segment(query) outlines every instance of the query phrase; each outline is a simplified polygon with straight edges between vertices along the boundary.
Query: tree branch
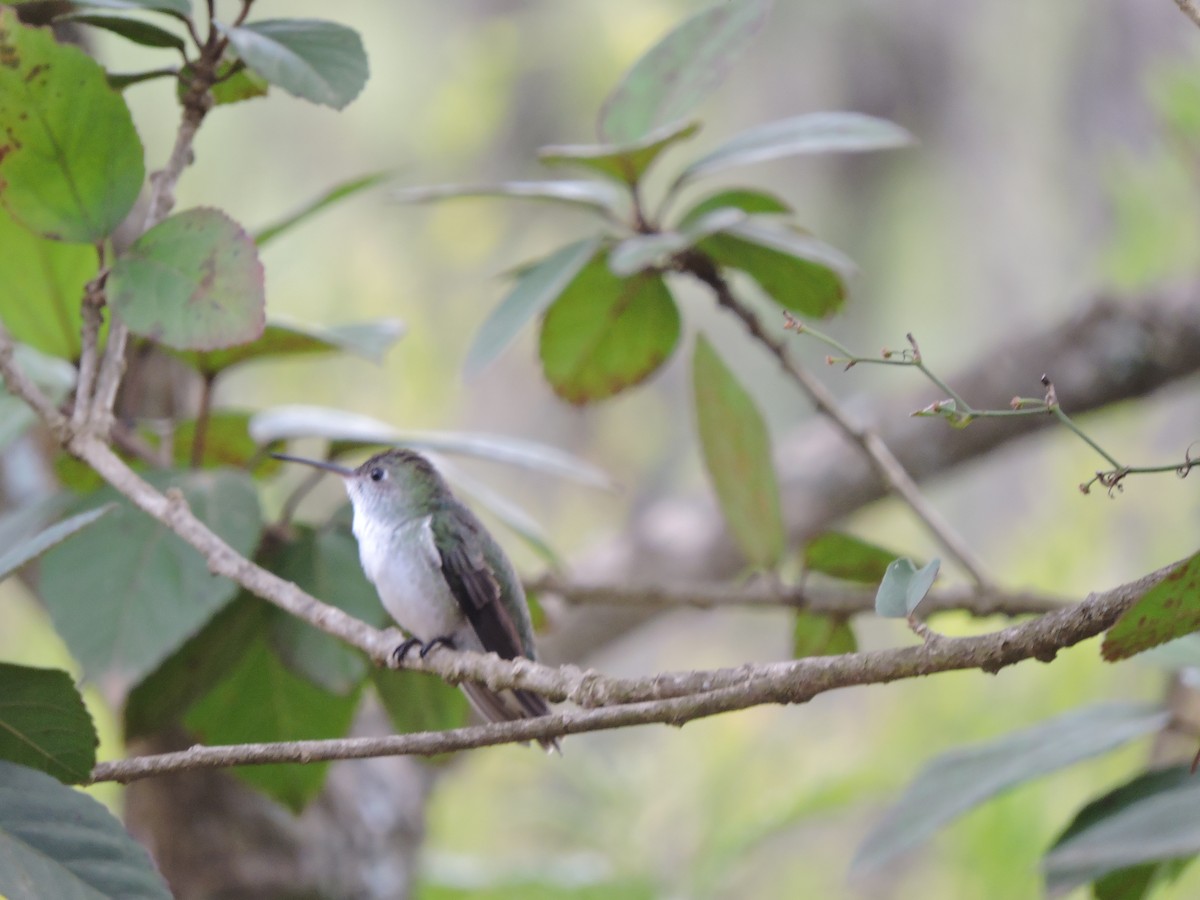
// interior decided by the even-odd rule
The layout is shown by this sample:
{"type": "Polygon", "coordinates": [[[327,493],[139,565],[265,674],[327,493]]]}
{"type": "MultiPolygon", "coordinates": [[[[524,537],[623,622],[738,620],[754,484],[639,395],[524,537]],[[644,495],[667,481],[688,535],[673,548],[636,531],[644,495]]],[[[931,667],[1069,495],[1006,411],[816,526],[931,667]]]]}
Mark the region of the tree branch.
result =
{"type": "Polygon", "coordinates": [[[1157,572],[1026,623],[983,636],[957,639],[941,638],[921,646],[706,671],[665,673],[645,678],[615,679],[569,667],[553,669],[524,660],[510,661],[440,649],[411,667],[431,670],[453,681],[456,669],[489,670],[495,677],[480,679],[491,688],[516,687],[537,691],[557,701],[569,700],[585,708],[542,717],[467,727],[439,732],[422,732],[388,737],[206,747],[97,764],[89,781],[131,782],[142,778],[195,769],[286,762],[297,763],[394,755],[431,755],[504,743],[521,742],[642,724],[661,723],[679,726],[696,719],[763,704],[801,704],[827,691],[853,686],[884,683],[958,669],[980,669],[990,673],[1029,658],[1050,662],[1059,651],[1105,631],[1150,587],[1180,564],[1175,562],[1157,572]]]}
{"type": "Polygon", "coordinates": [[[784,370],[810,398],[819,412],[835,425],[840,432],[858,446],[890,490],[904,501],[935,538],[958,562],[979,586],[990,584],[982,563],[957,532],[928,502],[902,464],[878,435],[854,422],[824,385],[792,361],[783,342],[767,334],[755,314],[735,297],[720,270],[709,257],[697,250],[688,250],[676,257],[679,267],[705,284],[713,291],[719,304],[739,318],[749,333],[774,356],[784,370]]]}
{"type": "Polygon", "coordinates": [[[1176,4],[1185,15],[1198,27],[1200,27],[1200,8],[1198,8],[1194,0],[1175,0],[1176,4]]]}
{"type": "MultiPolygon", "coordinates": [[[[791,607],[809,612],[845,616],[869,614],[874,611],[875,588],[870,586],[811,584],[781,586],[762,581],[744,585],[722,584],[654,584],[634,585],[573,582],[551,575],[525,582],[527,591],[552,594],[570,604],[662,609],[682,606],[705,609],[734,607],[765,608],[791,607]]],[[[1013,592],[968,585],[960,585],[931,591],[919,606],[922,615],[952,611],[962,611],[977,617],[998,615],[1015,616],[1046,613],[1068,606],[1069,600],[1030,592],[1013,592]]]]}

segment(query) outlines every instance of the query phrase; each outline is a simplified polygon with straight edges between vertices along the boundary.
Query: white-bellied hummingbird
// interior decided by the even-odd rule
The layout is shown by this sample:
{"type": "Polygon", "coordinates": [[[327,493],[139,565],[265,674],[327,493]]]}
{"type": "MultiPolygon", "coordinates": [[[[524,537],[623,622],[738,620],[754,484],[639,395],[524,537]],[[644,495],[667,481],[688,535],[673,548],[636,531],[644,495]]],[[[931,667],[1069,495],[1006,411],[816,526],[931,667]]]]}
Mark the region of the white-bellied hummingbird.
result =
{"type": "MultiPolygon", "coordinates": [[[[343,478],[353,509],[353,527],[364,572],[375,587],[386,610],[409,636],[395,651],[401,657],[416,648],[422,657],[439,644],[462,650],[494,652],[504,659],[536,658],[529,610],[521,583],[502,548],[468,508],[458,501],[434,466],[423,456],[408,449],[392,449],[372,457],[355,469],[332,463],[273,453],[275,458],[335,472],[343,478]]],[[[550,709],[542,696],[521,690],[492,691],[478,683],[464,682],[461,686],[474,707],[488,721],[502,721],[547,715],[550,709]]],[[[558,749],[556,740],[539,741],[547,749],[558,749]]]]}

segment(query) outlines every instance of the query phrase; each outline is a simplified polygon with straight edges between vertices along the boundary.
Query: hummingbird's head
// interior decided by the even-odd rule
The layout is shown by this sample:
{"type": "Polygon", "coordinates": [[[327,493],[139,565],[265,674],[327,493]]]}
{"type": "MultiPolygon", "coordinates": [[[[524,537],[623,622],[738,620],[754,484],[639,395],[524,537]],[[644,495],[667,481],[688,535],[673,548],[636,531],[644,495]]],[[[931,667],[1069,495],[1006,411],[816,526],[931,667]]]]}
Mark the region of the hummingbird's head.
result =
{"type": "Polygon", "coordinates": [[[329,462],[313,460],[281,454],[271,454],[278,459],[299,463],[334,472],[342,476],[352,503],[357,513],[369,518],[392,517],[402,515],[409,510],[423,510],[449,491],[439,473],[425,457],[412,450],[395,448],[373,456],[354,469],[329,462]]]}

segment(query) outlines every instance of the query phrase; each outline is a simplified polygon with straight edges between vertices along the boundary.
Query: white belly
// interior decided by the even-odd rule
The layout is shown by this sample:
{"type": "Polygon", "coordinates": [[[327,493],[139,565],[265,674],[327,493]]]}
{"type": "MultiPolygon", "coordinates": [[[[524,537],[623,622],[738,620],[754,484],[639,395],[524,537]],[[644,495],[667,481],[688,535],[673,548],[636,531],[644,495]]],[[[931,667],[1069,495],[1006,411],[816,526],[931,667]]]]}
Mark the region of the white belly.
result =
{"type": "Polygon", "coordinates": [[[469,628],[457,602],[445,581],[441,571],[441,560],[433,541],[430,517],[411,520],[396,527],[381,526],[377,521],[360,516],[355,512],[354,532],[359,544],[360,558],[365,574],[374,585],[387,612],[411,636],[426,642],[438,637],[452,637],[460,648],[467,649],[469,628]]]}

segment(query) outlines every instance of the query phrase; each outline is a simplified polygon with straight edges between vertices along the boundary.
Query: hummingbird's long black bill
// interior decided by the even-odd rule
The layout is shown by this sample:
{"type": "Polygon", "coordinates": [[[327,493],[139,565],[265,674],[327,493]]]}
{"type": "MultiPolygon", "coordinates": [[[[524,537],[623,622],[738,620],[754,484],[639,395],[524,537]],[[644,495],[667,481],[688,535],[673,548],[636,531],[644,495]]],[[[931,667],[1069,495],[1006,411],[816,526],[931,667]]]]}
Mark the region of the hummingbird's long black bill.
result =
{"type": "Polygon", "coordinates": [[[333,472],[345,477],[349,477],[355,475],[355,470],[332,462],[315,460],[278,453],[271,453],[270,456],[278,460],[303,464],[308,466],[333,472]]]}

